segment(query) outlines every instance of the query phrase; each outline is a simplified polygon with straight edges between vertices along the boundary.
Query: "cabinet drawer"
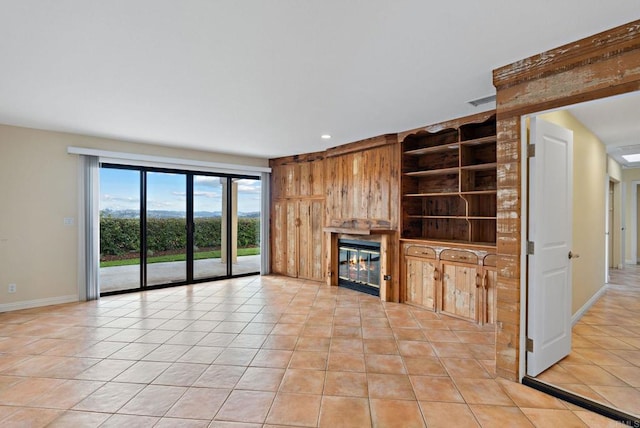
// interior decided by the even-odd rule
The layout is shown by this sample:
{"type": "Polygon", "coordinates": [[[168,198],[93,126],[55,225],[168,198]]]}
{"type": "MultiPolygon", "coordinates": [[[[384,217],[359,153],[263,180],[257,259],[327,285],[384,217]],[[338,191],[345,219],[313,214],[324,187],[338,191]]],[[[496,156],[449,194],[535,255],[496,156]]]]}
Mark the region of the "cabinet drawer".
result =
{"type": "Polygon", "coordinates": [[[497,263],[497,256],[494,254],[489,254],[484,257],[483,264],[485,266],[489,266],[496,267],[497,263]]]}
{"type": "Polygon", "coordinates": [[[408,256],[419,257],[423,258],[436,259],[436,253],[434,249],[429,247],[412,245],[410,245],[405,248],[405,255],[408,256]]]}
{"type": "Polygon", "coordinates": [[[465,263],[474,264],[478,264],[478,259],[477,255],[471,252],[462,250],[444,249],[440,254],[440,259],[449,261],[465,263]]]}

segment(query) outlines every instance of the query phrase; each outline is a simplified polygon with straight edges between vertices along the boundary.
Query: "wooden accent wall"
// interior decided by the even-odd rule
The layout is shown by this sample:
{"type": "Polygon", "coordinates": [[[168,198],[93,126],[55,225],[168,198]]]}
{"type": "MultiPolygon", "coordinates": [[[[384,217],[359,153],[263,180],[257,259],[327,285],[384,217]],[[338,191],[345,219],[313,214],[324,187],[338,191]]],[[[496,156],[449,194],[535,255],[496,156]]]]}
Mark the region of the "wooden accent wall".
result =
{"type": "Polygon", "coordinates": [[[399,194],[399,149],[396,134],[388,134],[332,148],[326,151],[269,160],[272,169],[271,232],[271,272],[317,280],[323,280],[332,285],[337,285],[337,276],[332,275],[336,268],[332,251],[338,235],[384,234],[381,238],[387,263],[382,269],[384,274],[391,279],[382,284],[381,297],[386,300],[399,301],[398,233],[400,205],[399,194]],[[322,245],[317,243],[318,231],[322,237],[322,245]],[[322,232],[322,228],[334,228],[333,232],[322,232]],[[319,214],[318,208],[322,203],[325,209],[319,214]]]}
{"type": "Polygon", "coordinates": [[[272,169],[272,199],[294,198],[307,197],[315,197],[324,198],[324,153],[316,153],[301,155],[284,157],[270,160],[270,166],[272,169]]]}
{"type": "Polygon", "coordinates": [[[517,381],[519,374],[520,351],[520,313],[527,309],[521,306],[520,296],[521,288],[520,278],[521,254],[521,205],[522,163],[521,118],[525,115],[582,102],[640,90],[640,20],[638,20],[564,46],[539,54],[493,71],[493,80],[497,90],[497,175],[498,183],[497,206],[497,271],[498,275],[497,314],[498,323],[496,353],[497,375],[517,381]]]}
{"type": "Polygon", "coordinates": [[[396,134],[391,134],[360,141],[327,150],[325,162],[326,184],[326,224],[330,227],[351,227],[357,229],[398,229],[399,219],[399,155],[396,134]]]}

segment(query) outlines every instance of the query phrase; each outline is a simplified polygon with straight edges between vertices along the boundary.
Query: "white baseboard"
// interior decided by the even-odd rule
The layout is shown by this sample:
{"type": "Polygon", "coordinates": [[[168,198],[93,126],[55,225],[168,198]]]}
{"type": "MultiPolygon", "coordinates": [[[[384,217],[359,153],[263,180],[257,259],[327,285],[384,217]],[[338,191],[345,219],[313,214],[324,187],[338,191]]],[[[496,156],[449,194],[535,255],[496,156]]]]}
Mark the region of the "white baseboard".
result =
{"type": "Polygon", "coordinates": [[[80,298],[76,295],[68,295],[66,296],[62,296],[40,299],[25,301],[16,302],[5,304],[0,304],[0,313],[5,312],[38,307],[61,304],[67,303],[78,302],[80,298]]]}
{"type": "Polygon", "coordinates": [[[608,287],[606,283],[572,316],[572,326],[574,326],[590,308],[602,295],[608,287]]]}

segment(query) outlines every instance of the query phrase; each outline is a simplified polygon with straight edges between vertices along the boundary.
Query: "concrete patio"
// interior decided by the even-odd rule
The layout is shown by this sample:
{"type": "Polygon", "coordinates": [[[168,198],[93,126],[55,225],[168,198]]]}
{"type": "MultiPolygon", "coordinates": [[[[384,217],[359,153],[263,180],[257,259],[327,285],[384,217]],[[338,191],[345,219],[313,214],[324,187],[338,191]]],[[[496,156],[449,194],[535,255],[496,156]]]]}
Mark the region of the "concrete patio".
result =
{"type": "MultiPolygon", "coordinates": [[[[140,265],[130,265],[100,268],[100,292],[106,292],[140,288],[140,265]]],[[[157,285],[184,281],[186,277],[186,262],[181,261],[177,262],[150,263],[147,268],[147,279],[148,285],[157,285]]],[[[219,258],[194,261],[194,278],[214,278],[226,276],[226,266],[219,258]]],[[[232,264],[232,271],[234,275],[247,273],[260,272],[260,255],[252,255],[250,256],[239,256],[236,263],[232,264]]]]}

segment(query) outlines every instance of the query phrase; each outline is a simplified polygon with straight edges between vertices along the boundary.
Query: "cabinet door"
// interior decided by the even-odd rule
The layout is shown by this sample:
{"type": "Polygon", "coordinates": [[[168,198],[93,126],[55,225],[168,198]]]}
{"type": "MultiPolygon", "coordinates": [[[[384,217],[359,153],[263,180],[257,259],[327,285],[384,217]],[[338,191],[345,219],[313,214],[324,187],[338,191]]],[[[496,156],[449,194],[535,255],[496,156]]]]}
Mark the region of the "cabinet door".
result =
{"type": "Polygon", "coordinates": [[[484,300],[483,305],[485,312],[484,322],[491,324],[495,324],[497,320],[497,271],[493,268],[485,268],[484,269],[482,282],[484,295],[484,300]]]}
{"type": "Polygon", "coordinates": [[[405,299],[406,303],[418,305],[431,310],[436,310],[438,274],[436,261],[432,260],[409,257],[405,257],[406,275],[406,294],[405,299]]]}
{"type": "Polygon", "coordinates": [[[287,221],[287,201],[275,201],[273,204],[271,231],[272,236],[271,257],[271,269],[273,273],[282,274],[287,274],[287,238],[288,234],[287,221]]]}
{"type": "Polygon", "coordinates": [[[300,200],[298,208],[299,221],[298,256],[298,276],[302,278],[316,280],[322,280],[323,276],[323,229],[323,205],[322,201],[314,200],[300,200]]]}
{"type": "Polygon", "coordinates": [[[478,266],[458,264],[442,262],[442,293],[441,312],[451,315],[475,321],[478,321],[478,289],[481,279],[479,272],[478,266]]]}
{"type": "Polygon", "coordinates": [[[286,256],[285,275],[292,277],[298,277],[298,245],[300,220],[298,216],[298,203],[295,201],[286,201],[282,203],[285,205],[285,222],[287,231],[285,241],[285,252],[286,256]]]}

